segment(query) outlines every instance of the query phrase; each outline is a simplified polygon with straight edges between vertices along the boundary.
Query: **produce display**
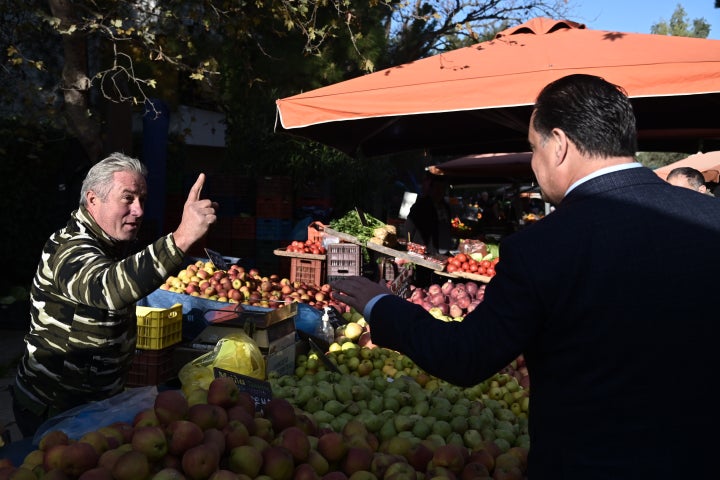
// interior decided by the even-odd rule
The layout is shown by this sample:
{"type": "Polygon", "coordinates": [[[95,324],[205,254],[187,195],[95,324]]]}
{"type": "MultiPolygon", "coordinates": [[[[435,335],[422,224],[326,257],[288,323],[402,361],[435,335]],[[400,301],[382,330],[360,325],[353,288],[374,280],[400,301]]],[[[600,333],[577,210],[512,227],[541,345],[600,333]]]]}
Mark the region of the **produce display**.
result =
{"type": "Polygon", "coordinates": [[[339,371],[328,370],[315,352],[298,356],[296,375],[270,376],[273,398],[259,409],[250,395],[240,391],[229,377],[210,378],[206,388],[197,388],[193,391],[161,390],[151,408],[137,412],[130,423],[119,422],[103,425],[75,440],[58,430],[46,432],[37,449],[28,454],[21,465],[0,467],[0,478],[114,479],[182,479],[203,480],[243,479],[320,479],[387,480],[413,478],[478,479],[524,479],[529,447],[528,422],[529,390],[522,385],[519,359],[486,381],[469,388],[458,387],[427,374],[405,355],[371,344],[368,325],[359,313],[351,309],[342,314],[348,323],[337,329],[335,340],[326,356],[339,371]]]}
{"type": "Polygon", "coordinates": [[[375,237],[375,229],[386,229],[385,232],[387,234],[389,226],[392,233],[395,233],[394,227],[387,225],[380,220],[367,213],[364,214],[365,224],[361,221],[360,214],[355,210],[351,210],[341,217],[330,221],[329,225],[332,229],[352,236],[359,240],[361,244],[365,244],[375,237]]]}
{"type": "Polygon", "coordinates": [[[495,276],[495,265],[500,261],[499,257],[488,254],[484,256],[473,254],[460,253],[449,257],[446,264],[445,269],[448,273],[467,273],[490,277],[495,276]]]}
{"type": "Polygon", "coordinates": [[[160,287],[160,289],[222,302],[237,303],[268,308],[276,308],[287,303],[298,302],[307,304],[321,310],[326,306],[332,306],[342,313],[347,309],[345,305],[330,298],[331,288],[330,284],[315,285],[299,281],[291,281],[287,278],[281,278],[276,274],[262,276],[258,270],[253,268],[246,270],[243,266],[231,265],[227,271],[216,268],[211,261],[199,260],[180,271],[176,276],[169,276],[160,287]]]}
{"type": "Polygon", "coordinates": [[[299,253],[319,255],[325,255],[327,252],[321,241],[317,240],[310,240],[302,241],[298,240],[294,240],[285,248],[286,252],[293,253],[299,253]]]}
{"type": "MultiPolygon", "coordinates": [[[[185,377],[180,390],[161,390],[152,408],[136,412],[133,422],[103,425],[75,440],[58,430],[46,432],[37,449],[29,453],[20,466],[0,459],[0,478],[92,479],[187,479],[191,480],[306,479],[394,480],[399,479],[525,479],[527,463],[530,379],[522,355],[488,379],[470,388],[457,387],[424,371],[404,354],[374,345],[368,324],[359,312],[330,298],[331,285],[308,285],[234,265],[226,271],[216,269],[211,262],[197,261],[166,281],[162,289],[222,301],[272,307],[288,302],[304,302],[322,310],[326,306],[334,306],[343,318],[325,355],[312,350],[296,356],[294,375],[268,374],[273,399],[258,406],[252,396],[239,390],[233,380],[226,377],[214,378],[210,369],[200,369],[185,377]]],[[[407,301],[421,305],[440,321],[460,321],[484,299],[485,283],[450,279],[426,288],[410,285],[407,301]]],[[[484,260],[497,265],[497,258],[477,261],[470,255],[459,254],[450,260],[462,270],[473,260],[489,274],[484,260]]]]}
{"type": "Polygon", "coordinates": [[[407,300],[413,303],[420,305],[438,319],[446,321],[461,321],[467,313],[471,312],[484,298],[485,284],[469,281],[462,283],[449,280],[442,284],[432,284],[426,288],[411,286],[411,292],[407,300]]]}

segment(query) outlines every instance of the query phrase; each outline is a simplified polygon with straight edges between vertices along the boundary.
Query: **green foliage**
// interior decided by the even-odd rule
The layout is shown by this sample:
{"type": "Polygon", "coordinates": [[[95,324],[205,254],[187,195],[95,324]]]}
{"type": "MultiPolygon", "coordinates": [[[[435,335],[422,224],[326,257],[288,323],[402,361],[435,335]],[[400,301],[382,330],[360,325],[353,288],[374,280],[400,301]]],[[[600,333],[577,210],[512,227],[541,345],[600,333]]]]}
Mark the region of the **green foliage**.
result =
{"type": "Polygon", "coordinates": [[[651,33],[664,35],[703,38],[707,38],[710,32],[711,25],[703,18],[697,18],[692,21],[692,28],[690,27],[685,9],[679,4],[678,4],[669,21],[661,21],[651,26],[651,33]]]}
{"type": "Polygon", "coordinates": [[[639,152],[637,155],[637,161],[649,168],[654,169],[673,163],[687,157],[689,155],[685,153],[669,152],[639,152]]]}

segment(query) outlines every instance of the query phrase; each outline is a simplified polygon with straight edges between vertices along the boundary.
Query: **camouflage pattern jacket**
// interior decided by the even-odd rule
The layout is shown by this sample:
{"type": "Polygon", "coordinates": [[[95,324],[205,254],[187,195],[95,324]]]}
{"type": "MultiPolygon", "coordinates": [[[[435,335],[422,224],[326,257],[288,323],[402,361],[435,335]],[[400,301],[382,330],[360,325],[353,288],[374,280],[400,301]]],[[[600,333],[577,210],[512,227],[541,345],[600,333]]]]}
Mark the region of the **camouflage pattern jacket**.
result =
{"type": "Polygon", "coordinates": [[[137,253],[127,256],[128,242],[115,241],[102,231],[83,206],[74,212],[66,226],[52,235],[45,245],[31,289],[31,327],[26,339],[27,348],[18,367],[15,392],[35,414],[51,416],[75,406],[106,398],[122,391],[127,373],[133,360],[136,341],[136,302],[157,288],[168,275],[172,274],[182,266],[184,255],[175,245],[172,235],[168,234],[137,253]]]}

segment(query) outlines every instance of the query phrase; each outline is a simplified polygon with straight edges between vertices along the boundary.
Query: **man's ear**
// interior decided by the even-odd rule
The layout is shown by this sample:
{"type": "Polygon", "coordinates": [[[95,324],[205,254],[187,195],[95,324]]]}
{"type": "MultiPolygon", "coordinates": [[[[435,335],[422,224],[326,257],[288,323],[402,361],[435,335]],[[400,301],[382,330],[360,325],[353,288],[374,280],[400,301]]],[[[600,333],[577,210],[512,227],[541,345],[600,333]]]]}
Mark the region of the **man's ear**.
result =
{"type": "Polygon", "coordinates": [[[551,137],[553,144],[553,151],[556,165],[559,165],[563,163],[567,155],[569,147],[569,140],[567,136],[563,130],[558,128],[554,128],[551,133],[551,137]]]}
{"type": "Polygon", "coordinates": [[[85,195],[86,203],[89,206],[93,206],[97,204],[100,200],[96,193],[92,190],[88,190],[85,195]]]}

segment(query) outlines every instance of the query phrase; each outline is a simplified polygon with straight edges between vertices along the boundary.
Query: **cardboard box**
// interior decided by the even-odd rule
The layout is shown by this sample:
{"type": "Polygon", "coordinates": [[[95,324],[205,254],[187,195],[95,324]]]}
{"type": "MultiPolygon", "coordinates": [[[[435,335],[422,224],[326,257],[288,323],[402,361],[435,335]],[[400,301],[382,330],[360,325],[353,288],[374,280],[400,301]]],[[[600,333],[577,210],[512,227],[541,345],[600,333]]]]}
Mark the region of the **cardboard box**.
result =
{"type": "Polygon", "coordinates": [[[270,353],[265,356],[266,360],[266,372],[268,375],[272,373],[279,376],[286,375],[293,375],[295,371],[296,347],[295,340],[289,345],[288,345],[283,348],[270,353]]]}

